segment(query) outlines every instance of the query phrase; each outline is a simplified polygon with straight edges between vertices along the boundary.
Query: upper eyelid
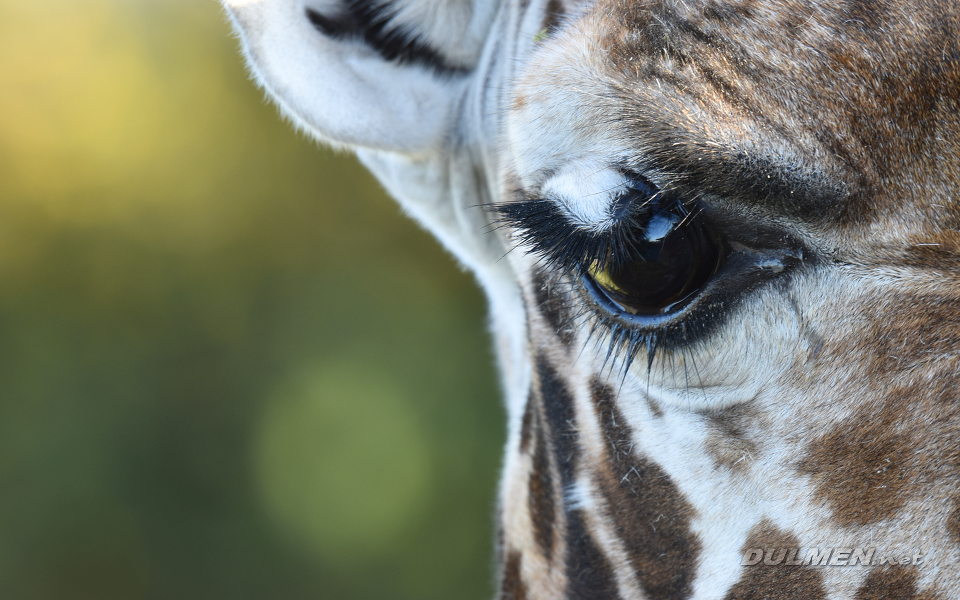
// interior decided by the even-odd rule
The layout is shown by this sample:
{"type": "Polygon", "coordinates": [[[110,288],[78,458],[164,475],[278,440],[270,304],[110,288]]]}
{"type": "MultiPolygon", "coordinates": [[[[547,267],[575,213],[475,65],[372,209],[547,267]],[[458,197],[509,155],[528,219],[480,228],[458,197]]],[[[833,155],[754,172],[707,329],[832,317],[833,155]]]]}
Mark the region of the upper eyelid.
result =
{"type": "Polygon", "coordinates": [[[606,164],[593,164],[588,162],[569,165],[554,172],[552,176],[537,187],[534,197],[551,202],[567,214],[571,222],[585,229],[602,230],[612,226],[612,207],[618,197],[631,188],[631,178],[621,170],[606,164]]]}
{"type": "Polygon", "coordinates": [[[519,244],[524,244],[550,267],[566,271],[577,271],[584,267],[584,262],[592,258],[601,258],[611,244],[613,231],[593,231],[583,228],[570,220],[566,214],[552,201],[540,198],[527,198],[522,200],[502,204],[492,207],[500,216],[498,220],[500,224],[512,227],[517,231],[519,244]]]}
{"type": "Polygon", "coordinates": [[[628,259],[632,245],[630,232],[637,223],[628,216],[629,212],[663,197],[664,192],[643,176],[637,175],[631,178],[631,186],[623,196],[635,204],[625,207],[620,219],[612,219],[611,226],[604,229],[585,227],[572,219],[555,200],[534,196],[518,190],[519,200],[495,206],[494,210],[500,214],[500,224],[512,226],[518,231],[520,243],[525,244],[549,266],[570,272],[582,271],[593,262],[606,263],[610,261],[617,262],[628,259]]]}

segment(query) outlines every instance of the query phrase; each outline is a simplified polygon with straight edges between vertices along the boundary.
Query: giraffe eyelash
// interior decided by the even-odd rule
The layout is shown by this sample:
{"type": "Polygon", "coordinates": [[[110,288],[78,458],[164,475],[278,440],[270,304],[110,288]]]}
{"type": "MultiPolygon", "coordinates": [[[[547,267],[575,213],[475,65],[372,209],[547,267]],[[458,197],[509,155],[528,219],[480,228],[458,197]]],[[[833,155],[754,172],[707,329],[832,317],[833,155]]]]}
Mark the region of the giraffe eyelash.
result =
{"type": "Polygon", "coordinates": [[[513,228],[517,233],[518,245],[526,246],[550,268],[570,274],[582,274],[591,264],[601,268],[620,265],[629,260],[635,249],[634,234],[649,216],[652,206],[673,204],[685,217],[689,215],[679,199],[668,197],[644,178],[633,175],[634,185],[617,199],[611,208],[610,225],[604,229],[590,229],[576,225],[554,200],[537,198],[492,205],[491,210],[499,215],[496,224],[513,228]]]}
{"type": "Polygon", "coordinates": [[[569,273],[581,272],[586,266],[594,262],[606,263],[612,257],[618,256],[628,249],[627,243],[629,223],[616,223],[610,228],[600,231],[589,230],[575,225],[555,202],[543,198],[495,205],[494,209],[500,216],[497,224],[512,227],[517,233],[516,238],[519,245],[526,246],[550,268],[569,273]]]}

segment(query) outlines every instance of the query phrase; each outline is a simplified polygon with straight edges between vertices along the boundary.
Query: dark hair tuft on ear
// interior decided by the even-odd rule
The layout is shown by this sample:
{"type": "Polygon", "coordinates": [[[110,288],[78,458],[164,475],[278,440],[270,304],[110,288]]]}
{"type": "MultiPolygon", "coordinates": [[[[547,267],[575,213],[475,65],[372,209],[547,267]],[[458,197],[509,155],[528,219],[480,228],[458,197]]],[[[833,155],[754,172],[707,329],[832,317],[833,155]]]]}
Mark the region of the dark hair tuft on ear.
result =
{"type": "Polygon", "coordinates": [[[368,0],[345,0],[342,11],[332,15],[324,15],[310,8],[306,8],[306,16],[318,31],[331,38],[341,40],[356,40],[364,42],[381,55],[385,60],[418,65],[428,68],[441,75],[463,74],[469,70],[464,67],[450,64],[438,50],[419,40],[413,35],[397,27],[389,27],[390,11],[383,6],[368,0]]]}

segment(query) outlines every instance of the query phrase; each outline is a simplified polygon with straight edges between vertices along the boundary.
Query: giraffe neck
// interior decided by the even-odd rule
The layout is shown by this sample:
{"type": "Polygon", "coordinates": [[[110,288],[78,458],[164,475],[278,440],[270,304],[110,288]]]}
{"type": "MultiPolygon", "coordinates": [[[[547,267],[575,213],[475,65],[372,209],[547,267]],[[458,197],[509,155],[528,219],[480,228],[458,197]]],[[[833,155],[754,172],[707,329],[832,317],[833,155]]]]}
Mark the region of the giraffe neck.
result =
{"type": "MultiPolygon", "coordinates": [[[[523,417],[510,437],[501,505],[502,598],[648,598],[932,598],[956,580],[960,514],[952,480],[960,464],[956,447],[960,414],[953,399],[960,384],[951,362],[904,363],[889,354],[892,347],[908,348],[915,324],[872,322],[871,345],[853,341],[840,322],[835,332],[817,331],[797,311],[792,327],[806,330],[807,345],[782,372],[748,400],[714,408],[683,406],[658,398],[657,386],[629,383],[615,365],[591,363],[580,350],[590,342],[563,311],[569,303],[563,284],[536,277],[527,297],[532,371],[523,417]],[[869,359],[866,364],[900,373],[901,385],[871,390],[863,372],[838,373],[837,360],[856,346],[869,359]]],[[[942,348],[960,344],[960,328],[941,319],[959,306],[960,296],[927,315],[926,328],[936,331],[942,348]]],[[[654,361],[649,377],[656,382],[658,370],[694,370],[695,354],[685,356],[686,365],[654,361]]]]}

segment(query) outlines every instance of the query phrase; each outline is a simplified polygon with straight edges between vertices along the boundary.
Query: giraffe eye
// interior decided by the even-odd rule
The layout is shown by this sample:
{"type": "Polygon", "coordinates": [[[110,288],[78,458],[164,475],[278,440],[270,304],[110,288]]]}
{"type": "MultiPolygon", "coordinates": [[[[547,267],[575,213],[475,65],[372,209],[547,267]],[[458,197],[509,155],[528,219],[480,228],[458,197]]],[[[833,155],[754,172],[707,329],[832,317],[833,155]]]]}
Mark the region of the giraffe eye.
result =
{"type": "Polygon", "coordinates": [[[586,286],[599,301],[615,311],[640,316],[666,315],[680,310],[695,297],[708,280],[718,269],[722,261],[721,243],[700,219],[692,218],[678,207],[670,210],[654,210],[644,227],[633,229],[624,247],[629,249],[626,256],[612,257],[602,262],[595,260],[588,265],[584,278],[586,286]]]}

